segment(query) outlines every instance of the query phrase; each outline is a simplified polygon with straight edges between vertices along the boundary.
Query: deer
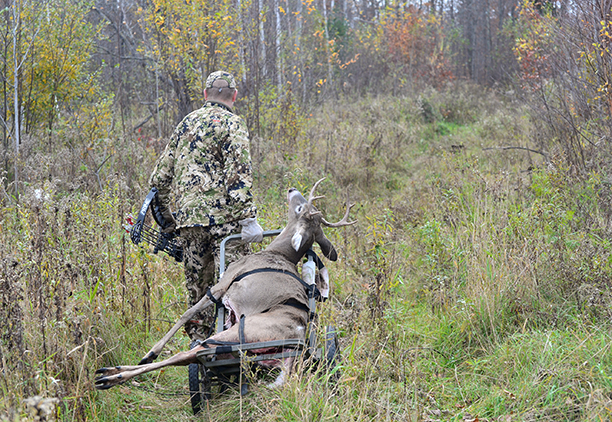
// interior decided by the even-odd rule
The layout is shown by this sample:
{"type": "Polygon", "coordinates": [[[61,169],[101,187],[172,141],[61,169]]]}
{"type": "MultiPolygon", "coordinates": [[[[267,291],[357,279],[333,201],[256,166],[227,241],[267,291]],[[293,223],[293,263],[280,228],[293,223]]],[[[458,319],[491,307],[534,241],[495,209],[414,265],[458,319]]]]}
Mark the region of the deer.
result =
{"type": "MultiPolygon", "coordinates": [[[[281,232],[264,250],[245,256],[230,264],[217,283],[211,287],[200,301],[186,311],[169,331],[147,352],[138,365],[107,367],[96,370],[95,388],[101,390],[108,389],[125,382],[139,375],[171,366],[184,366],[198,362],[197,353],[207,348],[220,344],[251,343],[290,339],[305,339],[305,329],[308,319],[308,295],[299,276],[297,265],[314,243],[318,244],[324,256],[331,261],[337,261],[337,252],[331,241],[324,234],[322,226],[335,228],[352,225],[357,221],[347,221],[353,204],[347,201],[346,210],[342,219],[334,224],[326,221],[314,205],[314,201],[324,198],[324,196],[315,196],[315,191],[324,178],[314,184],[307,199],[295,188],[288,189],[287,196],[288,212],[287,224],[281,232]],[[198,342],[188,351],[182,351],[160,362],[154,362],[167,343],[196,313],[216,303],[224,305],[227,310],[226,329],[211,336],[202,342],[198,342]]],[[[268,366],[279,368],[281,372],[272,386],[281,385],[293,366],[293,357],[281,361],[267,362],[268,366]]]]}

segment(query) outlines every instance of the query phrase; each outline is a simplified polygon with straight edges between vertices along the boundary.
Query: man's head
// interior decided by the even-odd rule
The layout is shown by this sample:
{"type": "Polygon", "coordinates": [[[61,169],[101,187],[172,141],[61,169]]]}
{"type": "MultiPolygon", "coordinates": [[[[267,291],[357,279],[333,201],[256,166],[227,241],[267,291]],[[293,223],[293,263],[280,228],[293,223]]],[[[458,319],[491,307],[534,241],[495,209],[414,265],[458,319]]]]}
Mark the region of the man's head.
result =
{"type": "Polygon", "coordinates": [[[223,71],[215,71],[209,75],[206,81],[205,98],[207,100],[220,102],[228,105],[233,106],[237,96],[237,92],[235,79],[230,73],[223,71]]]}

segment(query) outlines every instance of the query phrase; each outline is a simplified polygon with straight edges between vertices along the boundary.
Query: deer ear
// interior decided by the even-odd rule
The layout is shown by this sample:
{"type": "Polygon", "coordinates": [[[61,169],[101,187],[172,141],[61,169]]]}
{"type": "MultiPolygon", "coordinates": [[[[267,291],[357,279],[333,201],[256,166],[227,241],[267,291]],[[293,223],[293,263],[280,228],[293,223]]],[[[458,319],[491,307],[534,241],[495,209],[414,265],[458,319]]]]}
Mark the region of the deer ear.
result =
{"type": "Polygon", "coordinates": [[[333,261],[337,261],[337,253],[334,246],[328,238],[324,235],[322,231],[317,234],[315,240],[320,247],[325,257],[333,261]]]}

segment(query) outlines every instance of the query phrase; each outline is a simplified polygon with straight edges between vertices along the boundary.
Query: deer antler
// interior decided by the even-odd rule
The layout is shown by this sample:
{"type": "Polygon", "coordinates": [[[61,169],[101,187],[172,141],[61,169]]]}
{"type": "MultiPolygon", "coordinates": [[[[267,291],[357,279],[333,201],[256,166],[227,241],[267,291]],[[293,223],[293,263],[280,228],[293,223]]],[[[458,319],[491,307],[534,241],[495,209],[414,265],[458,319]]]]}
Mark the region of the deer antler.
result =
{"type": "Polygon", "coordinates": [[[345,214],[343,218],[339,221],[335,223],[331,223],[327,221],[323,218],[321,220],[322,224],[328,227],[341,227],[355,224],[357,222],[356,220],[348,222],[347,220],[350,210],[355,204],[350,204],[349,200],[347,202],[347,206],[345,214]]]}
{"type": "MultiPolygon", "coordinates": [[[[351,225],[356,223],[356,220],[352,221],[347,221],[350,210],[354,205],[347,200],[347,208],[344,217],[339,222],[335,223],[331,223],[322,218],[321,219],[322,224],[328,227],[341,227],[351,225]]],[[[315,191],[318,186],[326,178],[322,178],[316,182],[310,192],[307,206],[310,210],[310,215],[312,216],[317,215],[322,213],[318,210],[314,210],[313,201],[324,198],[324,196],[314,196],[315,191]]]]}
{"type": "Polygon", "coordinates": [[[314,209],[313,202],[316,200],[324,198],[324,196],[314,196],[314,193],[316,189],[321,182],[325,180],[325,178],[321,178],[323,179],[318,180],[313,187],[310,192],[307,206],[310,211],[310,215],[313,216],[319,214],[321,214],[320,211],[315,211],[314,209]]]}

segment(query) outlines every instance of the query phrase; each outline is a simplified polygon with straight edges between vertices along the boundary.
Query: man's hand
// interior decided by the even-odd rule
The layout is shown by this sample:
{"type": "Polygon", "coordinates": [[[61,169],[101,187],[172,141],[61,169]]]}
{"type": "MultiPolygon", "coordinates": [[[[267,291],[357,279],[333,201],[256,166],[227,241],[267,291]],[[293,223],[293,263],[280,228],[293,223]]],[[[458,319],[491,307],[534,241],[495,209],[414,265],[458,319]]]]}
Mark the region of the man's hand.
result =
{"type": "Polygon", "coordinates": [[[162,226],[161,232],[164,233],[171,233],[175,231],[176,229],[176,221],[173,216],[171,211],[167,208],[162,207],[161,211],[165,224],[163,228],[162,226]]]}
{"type": "Polygon", "coordinates": [[[247,243],[261,242],[263,239],[263,231],[262,227],[258,223],[256,217],[248,218],[242,220],[238,222],[242,227],[241,236],[242,234],[242,240],[247,243]]]}

